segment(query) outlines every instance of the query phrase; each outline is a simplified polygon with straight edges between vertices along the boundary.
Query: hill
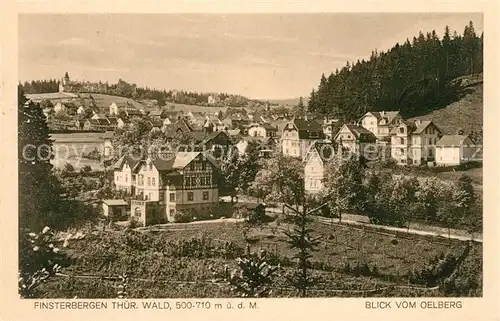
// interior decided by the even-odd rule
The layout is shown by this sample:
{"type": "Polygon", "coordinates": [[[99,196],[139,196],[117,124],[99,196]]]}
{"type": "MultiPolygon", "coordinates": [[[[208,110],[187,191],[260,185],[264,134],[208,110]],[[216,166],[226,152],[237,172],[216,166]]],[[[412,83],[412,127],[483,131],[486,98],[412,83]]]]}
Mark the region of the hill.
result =
{"type": "MultiPolygon", "coordinates": [[[[95,102],[97,107],[101,109],[107,109],[112,102],[121,103],[128,103],[138,109],[144,109],[145,111],[149,111],[160,108],[158,107],[153,107],[141,102],[134,100],[134,99],[118,96],[103,94],[91,94],[95,102]]],[[[203,106],[182,104],[174,103],[168,103],[165,107],[172,111],[195,112],[211,112],[215,113],[221,110],[225,111],[228,107],[207,107],[203,106]]]]}
{"type": "MultiPolygon", "coordinates": [[[[270,104],[274,104],[288,106],[295,106],[299,103],[300,97],[295,97],[297,98],[279,99],[271,99],[269,100],[270,104]]],[[[307,104],[307,98],[305,95],[303,98],[303,102],[306,106],[307,104]]]]}
{"type": "Polygon", "coordinates": [[[475,83],[469,84],[464,88],[464,96],[460,99],[452,103],[441,109],[435,110],[423,116],[415,117],[411,119],[418,119],[427,120],[431,119],[443,130],[445,134],[456,134],[459,130],[463,130],[465,134],[478,133],[482,133],[483,123],[483,85],[481,81],[475,83]]]}

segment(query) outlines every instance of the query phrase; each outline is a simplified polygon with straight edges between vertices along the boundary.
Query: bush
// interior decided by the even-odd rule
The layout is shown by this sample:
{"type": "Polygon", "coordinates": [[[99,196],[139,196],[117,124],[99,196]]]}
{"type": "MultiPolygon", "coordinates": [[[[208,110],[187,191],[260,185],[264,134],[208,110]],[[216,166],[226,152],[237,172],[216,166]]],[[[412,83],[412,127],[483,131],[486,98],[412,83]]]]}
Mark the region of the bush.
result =
{"type": "Polygon", "coordinates": [[[92,170],[91,166],[87,165],[86,165],[84,166],[80,169],[80,171],[83,175],[84,173],[84,175],[89,173],[93,171],[92,170]]]}
{"type": "Polygon", "coordinates": [[[193,221],[195,217],[194,212],[190,210],[177,210],[174,217],[174,222],[179,223],[188,223],[193,221]]]}

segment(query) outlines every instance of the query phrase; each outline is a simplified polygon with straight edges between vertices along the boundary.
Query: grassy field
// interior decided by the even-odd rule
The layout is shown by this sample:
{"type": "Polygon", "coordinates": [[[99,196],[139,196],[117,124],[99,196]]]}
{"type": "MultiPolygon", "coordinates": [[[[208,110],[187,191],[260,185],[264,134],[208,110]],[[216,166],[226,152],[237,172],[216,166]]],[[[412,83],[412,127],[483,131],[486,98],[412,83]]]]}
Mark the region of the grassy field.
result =
{"type": "Polygon", "coordinates": [[[465,89],[469,92],[462,99],[449,105],[444,108],[434,111],[424,116],[416,117],[416,118],[424,120],[433,120],[444,132],[444,134],[457,134],[457,131],[461,129],[467,133],[471,131],[479,132],[483,127],[483,84],[465,89]]]}
{"type": "MultiPolygon", "coordinates": [[[[235,266],[235,256],[244,252],[248,241],[252,252],[266,250],[270,255],[270,262],[281,266],[273,288],[272,297],[295,297],[297,293],[285,280],[295,266],[292,257],[294,253],[288,246],[283,231],[289,227],[279,219],[265,226],[249,228],[245,238],[243,223],[223,222],[172,226],[141,231],[95,230],[80,241],[71,241],[68,251],[75,260],[74,264],[64,270],[68,277],[59,277],[44,285],[42,289],[48,297],[115,298],[120,282],[113,278],[126,271],[130,276],[128,291],[131,298],[192,297],[234,297],[228,285],[213,281],[212,268],[221,272],[226,264],[232,270],[235,266]]],[[[313,275],[320,278],[308,295],[317,297],[402,296],[446,296],[441,290],[429,290],[422,284],[410,284],[408,273],[421,270],[429,260],[451,253],[458,253],[465,243],[443,239],[418,238],[414,239],[397,238],[388,234],[369,232],[346,226],[334,226],[313,222],[314,235],[321,236],[321,242],[313,258],[313,275]],[[352,268],[366,266],[369,271],[352,268]]],[[[459,281],[468,284],[467,290],[461,296],[481,296],[482,270],[482,246],[475,243],[460,267],[459,281]]]]}
{"type": "MultiPolygon", "coordinates": [[[[132,99],[124,97],[102,94],[92,94],[97,107],[101,109],[105,113],[113,102],[118,103],[129,103],[133,105],[136,109],[143,109],[146,111],[150,111],[154,109],[132,99]]],[[[221,111],[219,110],[225,111],[228,107],[208,107],[202,106],[181,104],[175,103],[167,103],[167,108],[172,111],[195,112],[200,112],[215,113],[221,111]]]]}

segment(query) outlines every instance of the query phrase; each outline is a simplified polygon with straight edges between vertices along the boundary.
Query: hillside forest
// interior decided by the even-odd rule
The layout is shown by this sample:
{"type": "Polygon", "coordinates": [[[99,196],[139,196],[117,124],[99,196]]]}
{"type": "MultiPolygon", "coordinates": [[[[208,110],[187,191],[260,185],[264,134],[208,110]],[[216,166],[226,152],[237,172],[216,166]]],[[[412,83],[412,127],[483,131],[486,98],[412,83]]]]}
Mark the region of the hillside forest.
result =
{"type": "Polygon", "coordinates": [[[336,70],[329,75],[322,75],[318,87],[312,90],[308,103],[308,112],[347,121],[356,120],[368,111],[399,110],[403,116],[408,118],[423,115],[443,107],[461,98],[465,94],[463,85],[454,79],[464,76],[483,73],[483,34],[476,34],[472,20],[465,28],[462,35],[445,27],[443,38],[439,38],[434,30],[425,34],[421,32],[411,40],[407,39],[402,45],[398,43],[386,52],[373,51],[368,61],[362,60],[355,63],[349,62],[342,68],[336,70]]]}

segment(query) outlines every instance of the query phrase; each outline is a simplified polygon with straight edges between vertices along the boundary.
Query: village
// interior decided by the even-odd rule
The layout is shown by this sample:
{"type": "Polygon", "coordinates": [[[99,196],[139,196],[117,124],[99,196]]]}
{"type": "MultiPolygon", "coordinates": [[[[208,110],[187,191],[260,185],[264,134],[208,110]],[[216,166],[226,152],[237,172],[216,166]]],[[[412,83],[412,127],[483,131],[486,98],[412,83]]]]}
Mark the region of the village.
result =
{"type": "MultiPolygon", "coordinates": [[[[357,121],[343,124],[335,119],[310,119],[306,114],[296,118],[290,110],[280,114],[264,113],[253,114],[252,110],[241,108],[227,116],[222,110],[210,113],[210,107],[205,107],[207,112],[170,110],[152,107],[150,111],[139,109],[130,102],[120,103],[113,101],[106,107],[97,107],[91,93],[69,93],[64,90],[71,82],[67,73],[60,81],[59,92],[27,95],[31,100],[42,104],[49,101],[51,106],[43,109],[49,125],[58,123],[55,115],[66,114],[66,123],[75,123],[63,129],[73,132],[102,132],[103,145],[100,152],[104,158],[113,159],[113,135],[117,128],[122,130],[134,126],[133,120],[141,119],[147,122],[151,131],[160,131],[172,139],[177,136],[189,137],[196,146],[176,153],[167,159],[157,159],[148,156],[140,158],[122,154],[111,166],[114,171],[113,187],[118,191],[123,191],[129,201],[122,199],[102,199],[103,214],[116,220],[135,220],[143,226],[173,222],[177,211],[193,210],[199,212],[228,211],[221,208],[220,182],[218,178],[220,165],[214,154],[216,147],[228,151],[235,147],[240,156],[245,154],[249,144],[257,144],[259,157],[272,157],[277,154],[296,158],[303,164],[305,191],[311,195],[324,190],[324,174],[326,163],[336,155],[347,151],[370,162],[392,163],[396,166],[437,167],[449,168],[477,160],[479,148],[467,135],[443,132],[439,125],[430,120],[405,120],[398,111],[369,111],[357,121]]],[[[239,203],[231,213],[242,207],[251,209],[264,208],[266,204],[254,203],[239,203]]],[[[209,96],[209,104],[215,100],[209,96]]]]}
{"type": "Polygon", "coordinates": [[[483,180],[483,28],[481,15],[454,15],[454,22],[420,14],[408,15],[389,22],[395,16],[374,14],[362,15],[284,15],[131,15],[128,20],[119,15],[96,15],[20,17],[20,67],[17,91],[19,247],[18,290],[21,298],[123,299],[182,298],[483,297],[483,227],[492,222],[483,215],[483,195],[489,195],[483,180]],[[39,33],[50,25],[51,32],[39,33]]]}

